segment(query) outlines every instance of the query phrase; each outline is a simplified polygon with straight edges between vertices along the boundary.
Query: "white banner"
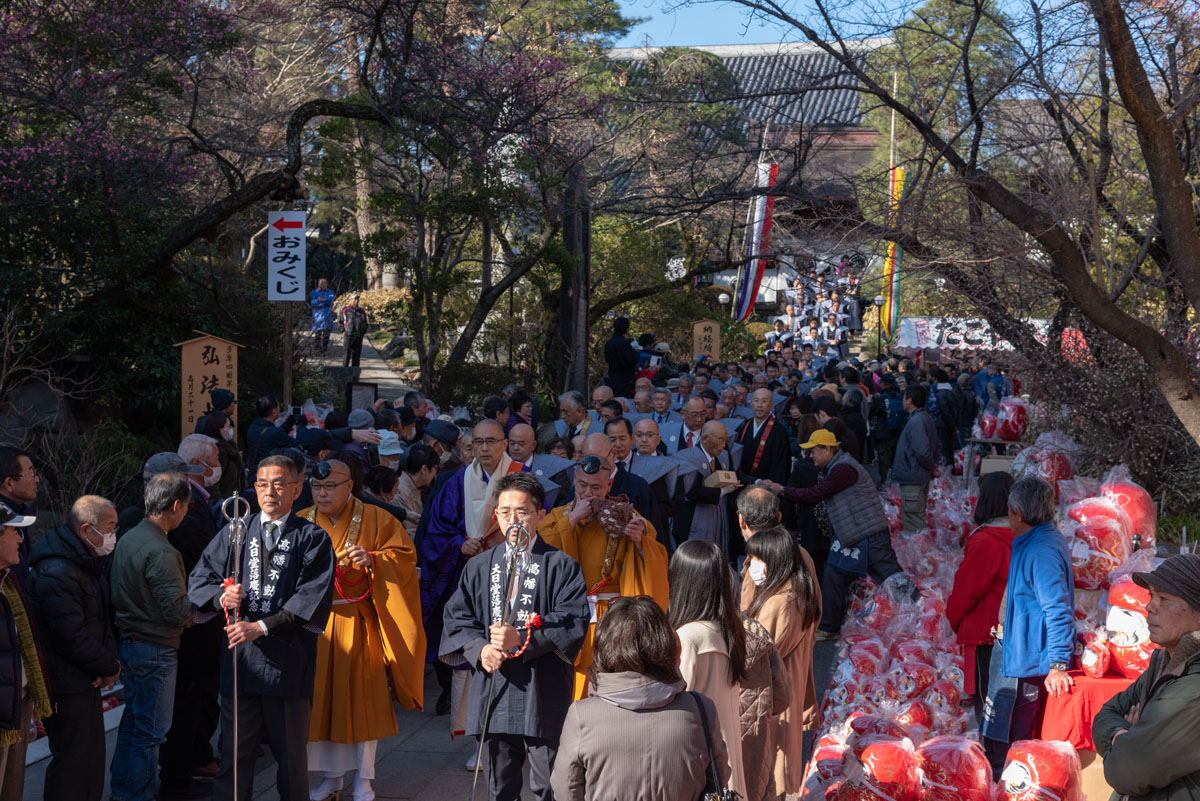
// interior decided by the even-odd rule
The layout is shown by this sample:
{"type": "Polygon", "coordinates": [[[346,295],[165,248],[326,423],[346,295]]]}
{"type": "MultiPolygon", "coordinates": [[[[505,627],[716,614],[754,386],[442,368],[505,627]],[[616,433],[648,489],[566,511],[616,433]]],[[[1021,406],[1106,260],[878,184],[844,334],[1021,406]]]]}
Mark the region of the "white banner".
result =
{"type": "Polygon", "coordinates": [[[306,281],[306,213],[302,211],[271,211],[268,216],[268,247],[267,300],[272,301],[304,300],[306,281]]]}
{"type": "MultiPolygon", "coordinates": [[[[993,331],[985,318],[923,317],[902,317],[900,323],[900,328],[895,347],[902,349],[921,350],[928,349],[953,350],[1013,350],[1012,345],[993,331]]],[[[1044,344],[1049,328],[1049,321],[1043,318],[1024,321],[1035,327],[1035,337],[1044,344]]]]}

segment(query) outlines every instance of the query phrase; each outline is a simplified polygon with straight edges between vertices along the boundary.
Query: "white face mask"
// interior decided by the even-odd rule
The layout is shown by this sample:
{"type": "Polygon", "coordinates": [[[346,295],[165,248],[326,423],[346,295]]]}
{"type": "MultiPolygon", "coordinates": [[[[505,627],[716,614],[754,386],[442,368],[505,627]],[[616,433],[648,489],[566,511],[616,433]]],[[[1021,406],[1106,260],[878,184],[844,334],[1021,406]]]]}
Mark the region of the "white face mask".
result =
{"type": "Polygon", "coordinates": [[[751,559],[749,563],[748,572],[749,576],[756,586],[760,586],[764,583],[766,576],[766,567],[764,563],[756,559],[751,559]]]}
{"type": "Polygon", "coordinates": [[[230,427],[226,427],[221,430],[221,434],[223,439],[227,441],[233,441],[234,437],[234,429],[230,427]]]}
{"type": "Polygon", "coordinates": [[[213,471],[211,475],[206,475],[203,480],[204,486],[207,488],[216,485],[220,480],[222,473],[222,468],[218,465],[217,467],[209,468],[213,471]]]}
{"type": "Polygon", "coordinates": [[[102,539],[102,543],[98,546],[94,546],[94,551],[97,557],[108,555],[114,550],[116,541],[116,534],[115,529],[108,533],[101,533],[102,539]]]}

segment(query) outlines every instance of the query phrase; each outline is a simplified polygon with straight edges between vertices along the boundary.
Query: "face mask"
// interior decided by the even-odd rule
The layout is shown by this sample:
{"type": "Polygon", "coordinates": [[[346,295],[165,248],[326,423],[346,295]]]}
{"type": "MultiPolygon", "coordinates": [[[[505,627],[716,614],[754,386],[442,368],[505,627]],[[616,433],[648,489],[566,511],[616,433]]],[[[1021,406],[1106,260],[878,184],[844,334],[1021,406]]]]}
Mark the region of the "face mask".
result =
{"type": "Polygon", "coordinates": [[[448,450],[441,452],[439,459],[439,464],[443,465],[447,463],[451,457],[451,452],[448,450]]]}
{"type": "Polygon", "coordinates": [[[222,474],[222,470],[220,466],[212,468],[212,474],[204,476],[203,483],[206,488],[216,485],[219,481],[222,474]]]}
{"type": "Polygon", "coordinates": [[[748,571],[749,576],[756,586],[760,586],[764,583],[766,576],[766,567],[763,562],[756,560],[751,560],[749,564],[748,571]]]}
{"type": "Polygon", "coordinates": [[[109,554],[114,550],[116,541],[116,534],[115,530],[108,533],[102,533],[102,541],[101,545],[95,547],[95,552],[96,556],[104,556],[109,554]]]}
{"type": "Polygon", "coordinates": [[[221,431],[222,438],[227,441],[232,441],[234,438],[234,430],[231,428],[223,428],[221,431]]]}

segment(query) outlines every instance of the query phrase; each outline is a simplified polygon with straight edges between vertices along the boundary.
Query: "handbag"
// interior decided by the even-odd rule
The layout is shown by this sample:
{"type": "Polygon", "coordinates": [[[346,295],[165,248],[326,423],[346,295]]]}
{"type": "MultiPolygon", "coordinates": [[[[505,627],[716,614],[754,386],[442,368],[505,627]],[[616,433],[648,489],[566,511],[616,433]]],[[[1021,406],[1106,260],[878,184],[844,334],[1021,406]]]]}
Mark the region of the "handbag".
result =
{"type": "Polygon", "coordinates": [[[736,801],[741,798],[740,794],[733,790],[721,785],[716,765],[715,754],[708,718],[700,696],[696,691],[688,691],[696,702],[704,732],[709,760],[709,774],[698,801],[736,801]]]}

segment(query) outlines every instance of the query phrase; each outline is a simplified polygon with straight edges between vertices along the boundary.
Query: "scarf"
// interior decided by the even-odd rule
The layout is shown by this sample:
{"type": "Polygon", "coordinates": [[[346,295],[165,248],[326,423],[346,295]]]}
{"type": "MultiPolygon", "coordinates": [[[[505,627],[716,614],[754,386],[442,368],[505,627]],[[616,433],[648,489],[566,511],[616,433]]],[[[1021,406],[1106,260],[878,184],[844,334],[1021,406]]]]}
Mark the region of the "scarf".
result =
{"type": "MultiPolygon", "coordinates": [[[[35,641],[31,624],[20,591],[10,573],[6,573],[0,584],[4,595],[12,614],[17,634],[28,685],[34,701],[34,714],[39,720],[51,716],[52,710],[39,652],[35,641]]],[[[0,748],[19,743],[25,735],[25,730],[0,729],[0,748]]]]}
{"type": "Polygon", "coordinates": [[[493,521],[495,498],[490,486],[490,479],[512,472],[519,472],[521,463],[515,463],[505,452],[492,475],[485,478],[484,471],[476,459],[466,470],[464,476],[464,527],[468,537],[478,539],[486,537],[493,521]]]}

